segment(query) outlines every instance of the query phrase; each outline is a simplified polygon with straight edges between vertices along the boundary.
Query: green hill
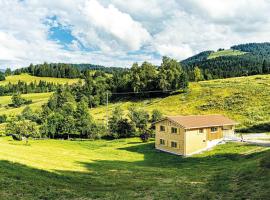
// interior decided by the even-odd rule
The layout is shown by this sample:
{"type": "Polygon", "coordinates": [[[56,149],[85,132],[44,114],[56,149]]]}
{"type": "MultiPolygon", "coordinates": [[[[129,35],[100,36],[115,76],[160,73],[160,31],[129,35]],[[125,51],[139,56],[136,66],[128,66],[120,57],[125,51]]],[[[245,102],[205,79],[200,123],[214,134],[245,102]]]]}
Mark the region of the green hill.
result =
{"type": "Polygon", "coordinates": [[[253,43],[237,45],[233,46],[229,49],[225,50],[220,50],[216,52],[212,51],[205,51],[184,60],[180,62],[189,76],[190,80],[193,80],[193,69],[197,66],[201,69],[205,80],[211,79],[235,77],[260,74],[270,74],[270,43],[265,43],[253,43]]]}
{"type": "MultiPolygon", "coordinates": [[[[125,100],[110,102],[109,107],[109,114],[117,104],[124,109],[127,110],[129,106],[136,106],[144,109],[150,112],[154,109],[158,109],[165,115],[179,115],[202,114],[207,114],[218,113],[223,114],[236,120],[241,123],[240,127],[245,127],[263,123],[270,121],[270,117],[269,113],[270,107],[270,75],[256,75],[256,76],[222,79],[217,80],[203,81],[196,83],[190,83],[190,90],[186,93],[175,94],[164,98],[157,98],[143,99],[134,101],[130,100],[125,100]]],[[[11,108],[7,105],[11,103],[11,96],[5,96],[0,98],[0,115],[3,114],[13,115],[18,114],[22,111],[24,107],[16,108],[11,108]]],[[[39,109],[42,104],[46,103],[51,93],[36,93],[23,95],[27,99],[32,99],[33,103],[29,105],[34,109],[39,109]]],[[[106,117],[106,106],[100,106],[96,108],[90,109],[90,112],[96,120],[103,121],[106,117]]]]}
{"type": "MultiPolygon", "coordinates": [[[[216,113],[223,114],[232,118],[241,123],[240,127],[250,126],[256,124],[258,124],[270,121],[270,117],[269,113],[270,107],[270,75],[257,75],[247,77],[223,79],[199,82],[197,83],[190,83],[190,89],[188,93],[177,94],[164,98],[159,98],[147,99],[139,101],[129,101],[110,103],[109,106],[109,113],[117,105],[126,110],[130,106],[136,106],[144,109],[150,112],[154,109],[158,109],[165,115],[211,114],[216,113]]],[[[92,115],[97,119],[104,120],[106,113],[106,106],[91,109],[92,115]]]]}

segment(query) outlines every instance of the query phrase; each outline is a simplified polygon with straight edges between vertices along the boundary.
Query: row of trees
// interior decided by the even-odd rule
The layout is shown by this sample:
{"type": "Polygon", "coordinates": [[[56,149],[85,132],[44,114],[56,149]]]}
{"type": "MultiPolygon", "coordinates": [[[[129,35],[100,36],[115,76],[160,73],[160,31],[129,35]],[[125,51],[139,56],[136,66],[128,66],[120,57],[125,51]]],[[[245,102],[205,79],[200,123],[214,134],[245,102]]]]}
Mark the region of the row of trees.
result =
{"type": "Polygon", "coordinates": [[[55,63],[57,64],[51,63],[52,64],[45,63],[43,64],[36,65],[30,64],[30,66],[26,68],[15,69],[14,74],[28,73],[35,76],[46,77],[68,78],[76,78],[81,77],[81,73],[79,69],[68,64],[60,63],[55,63]]]}
{"type": "MultiPolygon", "coordinates": [[[[96,71],[96,70],[112,74],[114,72],[122,72],[127,70],[126,68],[114,67],[105,67],[100,65],[86,64],[78,64],[56,63],[51,63],[49,64],[45,62],[46,63],[36,65],[30,64],[28,67],[24,68],[16,69],[13,73],[15,74],[28,73],[35,76],[46,77],[68,78],[83,78],[86,71],[96,71]]],[[[6,77],[12,73],[10,69],[8,68],[5,73],[6,77]]]]}
{"type": "MultiPolygon", "coordinates": [[[[16,84],[9,83],[5,85],[0,85],[0,96],[13,95],[11,94],[18,93],[24,94],[31,93],[37,93],[52,92],[57,90],[60,86],[59,84],[55,84],[50,82],[43,81],[26,83],[27,82],[21,81],[19,80],[16,84]]],[[[68,88],[68,85],[67,86],[68,88]]]]}
{"type": "Polygon", "coordinates": [[[180,64],[177,60],[167,57],[163,57],[162,62],[160,67],[157,67],[148,62],[144,62],[140,66],[136,63],[134,63],[130,70],[122,73],[114,74],[112,80],[113,85],[112,92],[139,92],[160,90],[165,92],[166,91],[182,89],[185,90],[188,86],[188,79],[187,75],[183,70],[180,64]]]}

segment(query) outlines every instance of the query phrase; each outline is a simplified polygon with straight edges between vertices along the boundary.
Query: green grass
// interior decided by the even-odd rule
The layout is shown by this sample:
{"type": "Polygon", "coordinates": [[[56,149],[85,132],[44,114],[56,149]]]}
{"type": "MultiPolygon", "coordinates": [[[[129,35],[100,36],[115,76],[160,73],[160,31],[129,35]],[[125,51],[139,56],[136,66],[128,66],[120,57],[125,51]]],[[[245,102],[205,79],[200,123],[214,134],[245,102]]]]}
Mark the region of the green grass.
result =
{"type": "Polygon", "coordinates": [[[193,157],[185,158],[160,152],[154,149],[153,142],[141,143],[138,138],[109,141],[102,140],[98,141],[65,141],[49,140],[31,141],[28,146],[23,142],[18,142],[6,137],[0,139],[0,199],[128,199],[265,199],[269,198],[270,176],[269,169],[260,167],[260,160],[270,151],[265,148],[235,143],[230,143],[218,146],[213,150],[193,157]]]}
{"type": "Polygon", "coordinates": [[[62,78],[44,77],[42,77],[32,76],[28,74],[22,74],[20,75],[15,75],[7,76],[5,81],[0,81],[0,85],[5,85],[9,83],[16,84],[19,80],[28,83],[37,81],[36,82],[38,83],[40,81],[44,81],[53,83],[58,84],[67,84],[65,83],[72,84],[78,82],[79,79],[74,79],[62,78]]]}
{"type": "Polygon", "coordinates": [[[237,50],[227,49],[229,50],[224,50],[211,53],[208,57],[208,59],[212,59],[223,56],[236,56],[246,54],[246,52],[244,52],[237,50]]]}
{"type": "MultiPolygon", "coordinates": [[[[269,112],[270,108],[270,75],[257,75],[254,76],[205,81],[190,84],[190,89],[188,93],[177,94],[164,98],[142,99],[139,101],[129,101],[117,102],[109,104],[109,112],[110,114],[114,107],[118,105],[126,110],[131,105],[144,109],[150,112],[154,109],[158,109],[165,115],[213,114],[223,114],[241,123],[239,127],[248,127],[256,124],[267,123],[270,121],[270,116],[269,112]]],[[[100,106],[102,107],[95,108],[91,110],[92,115],[97,119],[102,120],[106,118],[106,106],[100,106]]]]}
{"type": "MultiPolygon", "coordinates": [[[[22,97],[28,100],[32,99],[32,103],[29,105],[33,110],[37,110],[41,108],[41,106],[47,102],[52,93],[32,93],[30,94],[23,94],[22,97]]],[[[12,115],[14,116],[20,114],[21,112],[26,106],[22,106],[18,108],[9,107],[8,104],[12,103],[11,102],[11,96],[1,96],[0,99],[0,115],[5,114],[10,116],[12,115]]]]}

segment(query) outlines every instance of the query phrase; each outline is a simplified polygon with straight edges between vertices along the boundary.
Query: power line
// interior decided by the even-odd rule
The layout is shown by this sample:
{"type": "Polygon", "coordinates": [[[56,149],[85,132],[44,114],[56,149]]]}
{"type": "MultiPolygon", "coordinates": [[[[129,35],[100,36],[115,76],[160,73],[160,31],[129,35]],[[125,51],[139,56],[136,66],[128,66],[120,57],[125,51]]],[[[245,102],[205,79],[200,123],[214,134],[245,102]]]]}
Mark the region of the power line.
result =
{"type": "MultiPolygon", "coordinates": [[[[152,90],[148,91],[134,92],[113,92],[109,94],[114,95],[119,95],[134,94],[139,94],[154,93],[159,93],[174,92],[179,91],[177,90],[165,90],[167,91],[159,90],[153,90],[151,91],[152,90]]],[[[109,93],[110,92],[106,92],[106,123],[107,131],[109,131],[108,125],[109,123],[108,124],[109,118],[109,113],[108,115],[109,109],[108,105],[109,97],[108,99],[109,93]]]]}
{"type": "Polygon", "coordinates": [[[135,92],[115,92],[109,93],[113,95],[116,94],[121,94],[119,95],[124,94],[137,94],[152,93],[162,93],[171,92],[175,92],[179,90],[165,90],[167,91],[159,90],[153,91],[155,90],[151,91],[147,91],[135,92]]]}

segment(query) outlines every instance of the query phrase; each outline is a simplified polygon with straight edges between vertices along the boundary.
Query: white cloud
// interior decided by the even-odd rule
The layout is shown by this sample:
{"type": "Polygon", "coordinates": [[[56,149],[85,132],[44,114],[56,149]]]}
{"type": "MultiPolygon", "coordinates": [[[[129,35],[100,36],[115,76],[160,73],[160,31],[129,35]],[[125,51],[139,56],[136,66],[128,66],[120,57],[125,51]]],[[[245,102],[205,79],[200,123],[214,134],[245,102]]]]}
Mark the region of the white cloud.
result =
{"type": "Polygon", "coordinates": [[[126,50],[138,50],[144,43],[150,39],[150,36],[146,29],[138,22],[134,21],[129,14],[124,13],[118,10],[115,6],[111,4],[106,8],[101,5],[98,1],[94,0],[88,0],[82,10],[82,11],[88,19],[89,23],[102,31],[106,32],[107,34],[111,34],[117,41],[123,44],[126,48],[126,50]]]}
{"type": "Polygon", "coordinates": [[[270,29],[270,0],[264,0],[214,0],[138,0],[134,1],[118,0],[49,0],[45,1],[33,0],[18,1],[14,0],[0,0],[0,65],[24,66],[31,63],[48,62],[63,62],[94,63],[112,66],[126,66],[136,61],[140,62],[146,60],[158,63],[161,57],[157,58],[157,54],[171,56],[178,59],[182,59],[203,50],[216,49],[220,47],[227,48],[235,44],[250,42],[258,42],[269,41],[270,29]],[[56,27],[60,24],[69,27],[74,39],[70,44],[65,45],[68,49],[56,40],[49,40],[49,30],[52,26],[56,27]],[[52,20],[48,24],[48,17],[56,16],[56,20],[52,20]]]}

